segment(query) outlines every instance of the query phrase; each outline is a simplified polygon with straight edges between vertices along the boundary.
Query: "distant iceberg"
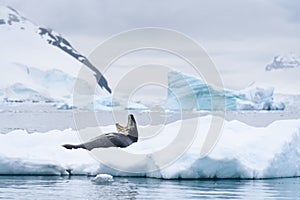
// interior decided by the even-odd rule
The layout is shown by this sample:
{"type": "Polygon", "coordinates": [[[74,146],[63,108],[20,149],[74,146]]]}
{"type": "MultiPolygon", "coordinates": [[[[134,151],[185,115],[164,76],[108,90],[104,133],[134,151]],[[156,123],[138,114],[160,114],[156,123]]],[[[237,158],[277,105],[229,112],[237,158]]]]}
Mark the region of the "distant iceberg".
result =
{"type": "MultiPolygon", "coordinates": [[[[197,77],[188,75],[175,71],[168,72],[168,95],[165,104],[165,109],[174,111],[182,109],[185,110],[271,110],[284,110],[286,105],[282,102],[277,102],[273,100],[274,88],[270,87],[266,88],[253,87],[238,91],[225,89],[223,90],[217,89],[212,86],[208,85],[202,80],[197,77]],[[214,102],[211,101],[214,97],[214,102]]],[[[29,67],[19,64],[13,64],[7,72],[7,76],[17,76],[21,78],[14,80],[0,82],[0,97],[3,101],[10,102],[53,102],[55,107],[59,109],[74,109],[72,95],[74,85],[76,81],[81,81],[81,88],[91,89],[88,83],[82,80],[78,80],[74,77],[56,69],[48,70],[41,70],[33,67],[29,67]]],[[[85,104],[77,108],[91,110],[105,110],[109,111],[115,108],[129,110],[149,110],[149,104],[145,105],[142,101],[130,101],[122,99],[116,99],[111,96],[98,96],[94,96],[94,102],[85,104]]]]}
{"type": "MultiPolygon", "coordinates": [[[[284,110],[286,105],[282,102],[277,102],[273,100],[274,88],[270,87],[266,88],[253,87],[238,91],[225,89],[223,90],[217,89],[212,86],[208,85],[202,80],[197,77],[188,75],[175,71],[168,72],[168,96],[165,102],[165,109],[174,111],[182,109],[185,110],[271,110],[284,110]],[[216,99],[213,106],[212,98],[216,99]]],[[[9,83],[0,83],[0,98],[5,101],[10,102],[53,102],[55,107],[59,109],[71,109],[75,108],[72,101],[72,93],[76,78],[69,75],[59,70],[53,69],[44,71],[33,67],[29,67],[19,64],[11,65],[11,71],[6,72],[12,76],[11,72],[23,78],[9,83]],[[6,88],[1,88],[1,85],[6,85],[6,88]]],[[[94,102],[85,104],[77,108],[91,110],[105,110],[109,111],[115,108],[129,110],[149,110],[149,107],[140,101],[130,101],[122,99],[116,99],[111,96],[94,96],[94,102]]],[[[89,89],[90,85],[82,80],[81,87],[89,89]]]]}
{"type": "Polygon", "coordinates": [[[267,88],[259,88],[257,87],[249,88],[239,91],[230,90],[226,89],[222,90],[207,84],[202,80],[200,78],[185,74],[175,71],[170,71],[168,74],[168,96],[165,107],[170,110],[181,110],[179,109],[188,110],[285,110],[285,105],[281,102],[275,102],[273,96],[274,88],[271,87],[267,88]],[[214,102],[211,100],[214,99],[214,102]]]}
{"type": "Polygon", "coordinates": [[[53,106],[54,107],[58,109],[59,110],[71,110],[77,108],[75,107],[70,103],[69,104],[67,103],[54,103],[53,106]]]}
{"type": "MultiPolygon", "coordinates": [[[[89,103],[84,104],[76,108],[83,110],[105,111],[112,111],[113,109],[120,110],[137,110],[141,111],[144,110],[148,110],[149,108],[141,102],[139,101],[132,101],[124,99],[114,98],[111,96],[94,96],[94,101],[89,103]]],[[[68,104],[71,106],[72,106],[72,104],[68,104]]]]}
{"type": "Polygon", "coordinates": [[[274,70],[283,69],[295,68],[300,67],[300,58],[298,57],[294,54],[289,54],[287,55],[281,55],[275,56],[272,62],[273,63],[268,64],[265,69],[267,70],[265,71],[270,71],[274,70]]]}

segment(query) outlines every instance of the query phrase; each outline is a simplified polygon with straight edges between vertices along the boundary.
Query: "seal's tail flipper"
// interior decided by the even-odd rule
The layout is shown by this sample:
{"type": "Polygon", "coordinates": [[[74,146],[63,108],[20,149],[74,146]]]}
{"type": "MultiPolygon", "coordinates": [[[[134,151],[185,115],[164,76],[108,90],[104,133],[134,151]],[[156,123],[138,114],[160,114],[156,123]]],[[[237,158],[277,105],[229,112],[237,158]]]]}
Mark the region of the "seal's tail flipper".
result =
{"type": "Polygon", "coordinates": [[[71,149],[75,148],[74,145],[69,144],[66,144],[62,145],[62,146],[67,149],[71,149]]]}
{"type": "Polygon", "coordinates": [[[72,150],[70,149],[75,149],[82,148],[86,149],[84,145],[75,145],[69,144],[68,144],[61,145],[65,148],[68,149],[72,150]]]}

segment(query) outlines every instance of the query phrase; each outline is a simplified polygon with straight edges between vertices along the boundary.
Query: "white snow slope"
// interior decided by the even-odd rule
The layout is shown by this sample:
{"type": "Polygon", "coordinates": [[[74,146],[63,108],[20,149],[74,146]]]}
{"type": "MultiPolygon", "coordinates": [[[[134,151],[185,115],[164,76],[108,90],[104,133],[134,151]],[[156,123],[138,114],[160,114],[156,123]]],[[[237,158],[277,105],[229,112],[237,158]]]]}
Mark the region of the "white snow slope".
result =
{"type": "MultiPolygon", "coordinates": [[[[42,27],[35,24],[21,15],[15,10],[9,7],[0,6],[0,48],[1,52],[0,67],[2,73],[0,73],[0,89],[5,89],[10,87],[14,88],[14,85],[18,84],[20,88],[33,90],[41,96],[41,98],[50,98],[55,99],[57,94],[52,94],[51,91],[47,93],[48,88],[41,84],[41,82],[35,82],[35,86],[31,82],[37,81],[30,78],[37,78],[38,74],[31,76],[24,75],[24,69],[20,74],[20,69],[17,67],[23,67],[28,74],[35,70],[39,70],[46,75],[52,76],[46,81],[55,81],[55,78],[60,79],[60,84],[58,89],[62,88],[63,91],[66,87],[70,92],[70,85],[65,86],[64,84],[70,84],[70,79],[74,79],[81,67],[85,66],[93,70],[88,70],[91,74],[91,78],[95,72],[100,73],[90,62],[87,58],[74,49],[68,40],[61,35],[49,28],[42,27]],[[65,83],[62,82],[64,77],[65,79],[65,83]]],[[[60,94],[60,100],[64,94],[60,94]]],[[[52,86],[56,83],[51,82],[52,86]]]]}

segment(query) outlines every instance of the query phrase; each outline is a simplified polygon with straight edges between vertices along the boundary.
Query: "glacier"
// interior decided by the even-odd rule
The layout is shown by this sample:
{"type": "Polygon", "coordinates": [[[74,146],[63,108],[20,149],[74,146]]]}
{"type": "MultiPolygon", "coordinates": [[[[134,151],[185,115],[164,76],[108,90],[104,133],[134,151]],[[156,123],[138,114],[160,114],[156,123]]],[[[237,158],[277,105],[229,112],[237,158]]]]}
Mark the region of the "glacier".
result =
{"type": "Polygon", "coordinates": [[[166,109],[171,110],[243,110],[284,110],[286,105],[282,102],[276,102],[273,97],[274,89],[273,87],[264,88],[254,87],[250,87],[243,90],[237,91],[226,89],[218,89],[206,83],[200,78],[190,75],[185,74],[177,71],[170,71],[168,74],[168,95],[167,100],[165,105],[166,109]],[[214,105],[213,104],[212,98],[215,100],[214,105]],[[194,102],[193,99],[197,99],[194,102]]]}
{"type": "Polygon", "coordinates": [[[9,80],[3,79],[0,81],[1,99],[7,101],[32,101],[37,102],[44,101],[61,101],[72,98],[72,92],[76,78],[69,75],[57,69],[46,70],[42,70],[32,67],[28,67],[24,65],[15,63],[15,64],[10,65],[10,67],[5,74],[7,77],[11,77],[18,76],[18,79],[14,79],[10,78],[9,80]]]}
{"type": "MultiPolygon", "coordinates": [[[[88,90],[92,87],[85,80],[81,80],[58,69],[43,70],[33,67],[28,67],[25,65],[17,63],[10,64],[10,69],[6,71],[5,76],[9,77],[18,76],[18,79],[6,79],[4,78],[0,80],[0,100],[3,102],[34,102],[32,103],[45,102],[51,103],[54,107],[60,110],[66,110],[75,109],[73,102],[73,93],[75,82],[80,83],[80,87],[88,90]]],[[[116,99],[111,96],[105,95],[94,95],[94,102],[88,103],[78,108],[82,109],[100,111],[105,110],[110,111],[114,108],[132,110],[146,110],[148,108],[140,102],[127,101],[120,99],[116,99]]]]}
{"type": "MultiPolygon", "coordinates": [[[[70,151],[60,146],[66,142],[81,143],[75,131],[68,129],[63,131],[53,130],[46,133],[37,133],[29,134],[25,131],[19,130],[13,131],[7,134],[0,134],[0,144],[1,148],[0,159],[0,174],[29,175],[85,175],[108,174],[115,176],[138,176],[168,179],[193,179],[206,178],[210,179],[221,178],[248,178],[252,179],[261,178],[267,178],[290,177],[300,176],[300,149],[299,145],[300,139],[300,120],[286,120],[276,121],[266,127],[253,127],[238,121],[225,122],[222,135],[212,151],[206,156],[202,158],[199,154],[203,134],[209,127],[211,116],[205,116],[200,119],[202,123],[192,144],[181,156],[181,157],[168,165],[159,167],[156,171],[147,171],[155,163],[157,163],[156,158],[148,155],[168,144],[176,135],[176,131],[180,125],[181,121],[174,122],[166,125],[163,131],[154,137],[141,139],[136,143],[126,148],[121,150],[130,153],[145,152],[145,158],[135,162],[127,162],[128,171],[121,171],[117,169],[118,162],[108,164],[110,165],[100,163],[93,158],[93,151],[89,152],[81,149],[70,151]]],[[[106,131],[115,130],[114,126],[101,127],[106,131]]],[[[99,152],[106,153],[111,151],[107,149],[99,152]]]]}

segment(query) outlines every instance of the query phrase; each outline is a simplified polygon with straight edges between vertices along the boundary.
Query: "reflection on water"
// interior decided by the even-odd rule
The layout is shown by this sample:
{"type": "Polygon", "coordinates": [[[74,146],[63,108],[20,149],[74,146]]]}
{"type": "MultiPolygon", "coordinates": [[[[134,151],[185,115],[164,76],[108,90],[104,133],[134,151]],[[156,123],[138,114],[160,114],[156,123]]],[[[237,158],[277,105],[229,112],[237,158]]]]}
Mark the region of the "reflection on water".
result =
{"type": "MultiPolygon", "coordinates": [[[[134,114],[139,125],[141,126],[149,125],[156,126],[173,122],[182,119],[183,115],[185,119],[186,119],[208,115],[211,112],[203,111],[166,112],[159,108],[154,108],[150,110],[152,112],[135,110],[120,110],[112,112],[110,111],[97,111],[99,112],[80,110],[58,110],[53,107],[51,103],[21,103],[9,104],[0,102],[0,134],[8,133],[14,130],[25,130],[30,133],[37,132],[47,132],[54,129],[63,130],[70,128],[76,130],[77,128],[96,127],[101,126],[114,125],[116,121],[121,124],[126,124],[127,117],[128,113],[134,114]],[[74,116],[76,116],[77,121],[80,121],[80,127],[78,127],[79,124],[75,124],[74,116]],[[93,120],[93,116],[95,116],[97,120],[93,120]]],[[[270,111],[266,112],[250,111],[238,111],[240,112],[230,111],[226,111],[225,119],[229,121],[234,120],[238,120],[252,126],[256,126],[263,127],[271,123],[276,120],[293,119],[300,119],[300,110],[288,110],[286,111],[270,111]]],[[[217,115],[221,113],[215,112],[213,113],[217,115]]]]}
{"type": "Polygon", "coordinates": [[[93,184],[90,177],[79,176],[75,177],[56,177],[48,176],[44,177],[22,176],[0,176],[0,199],[88,199],[92,200],[105,199],[214,199],[218,198],[229,199],[264,199],[268,198],[283,199],[296,199],[300,198],[300,178],[273,179],[261,180],[170,180],[166,180],[143,178],[114,178],[115,182],[108,184],[93,184]]]}

